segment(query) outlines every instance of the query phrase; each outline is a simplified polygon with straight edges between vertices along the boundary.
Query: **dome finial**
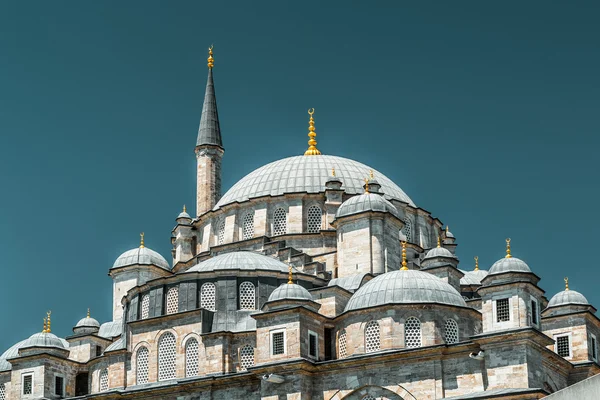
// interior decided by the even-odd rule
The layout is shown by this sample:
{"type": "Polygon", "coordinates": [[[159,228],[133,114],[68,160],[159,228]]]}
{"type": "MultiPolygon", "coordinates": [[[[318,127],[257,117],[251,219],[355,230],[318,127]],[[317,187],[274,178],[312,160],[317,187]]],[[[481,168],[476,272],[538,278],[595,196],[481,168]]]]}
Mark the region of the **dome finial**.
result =
{"type": "Polygon", "coordinates": [[[569,291],[570,289],[569,290],[569,285],[568,281],[569,281],[568,277],[566,277],[564,278],[565,286],[565,291],[569,291]]]}
{"type": "Polygon", "coordinates": [[[335,173],[336,175],[335,171],[335,167],[332,167],[332,177],[334,177],[336,176],[335,173]]]}
{"type": "Polygon", "coordinates": [[[365,194],[369,194],[369,179],[367,178],[364,179],[365,185],[365,194]]]}
{"type": "Polygon", "coordinates": [[[474,257],[475,263],[475,267],[474,271],[479,271],[478,256],[476,256],[474,257]]]}
{"type": "Polygon", "coordinates": [[[47,333],[47,319],[45,316],[43,319],[43,328],[42,333],[47,333]]]}
{"type": "Polygon", "coordinates": [[[288,269],[288,284],[293,284],[293,279],[292,266],[290,265],[288,269]]]}
{"type": "Polygon", "coordinates": [[[506,240],[506,254],[505,258],[512,258],[511,251],[510,243],[512,239],[508,238],[506,240]]]}
{"type": "Polygon", "coordinates": [[[184,203],[183,208],[183,212],[186,213],[187,211],[186,205],[184,203]]]}
{"type": "Polygon", "coordinates": [[[437,239],[437,248],[440,248],[441,247],[441,243],[440,236],[438,236],[437,239]]]}
{"type": "Polygon", "coordinates": [[[90,308],[88,308],[87,311],[87,318],[90,318],[90,308]]]}
{"type": "Polygon", "coordinates": [[[144,248],[145,247],[144,242],[144,238],[145,234],[146,233],[142,232],[140,234],[140,248],[144,248]]]}
{"type": "Polygon", "coordinates": [[[209,56],[207,60],[208,64],[207,64],[209,69],[212,69],[214,65],[213,50],[213,45],[211,45],[208,50],[208,52],[209,56]]]}
{"type": "Polygon", "coordinates": [[[48,311],[47,314],[47,325],[45,334],[46,333],[51,333],[51,311],[48,311]]]}
{"type": "Polygon", "coordinates": [[[402,244],[402,265],[401,270],[408,270],[407,266],[406,255],[406,241],[403,241],[402,244]]]}
{"type": "Polygon", "coordinates": [[[308,132],[309,139],[308,143],[309,147],[304,154],[305,156],[316,155],[321,155],[321,152],[316,148],[317,142],[315,139],[316,137],[314,122],[313,113],[314,115],[314,108],[308,109],[308,114],[310,115],[309,124],[309,134],[308,132]]]}
{"type": "Polygon", "coordinates": [[[372,181],[374,178],[374,171],[371,169],[369,173],[369,177],[372,181]]]}

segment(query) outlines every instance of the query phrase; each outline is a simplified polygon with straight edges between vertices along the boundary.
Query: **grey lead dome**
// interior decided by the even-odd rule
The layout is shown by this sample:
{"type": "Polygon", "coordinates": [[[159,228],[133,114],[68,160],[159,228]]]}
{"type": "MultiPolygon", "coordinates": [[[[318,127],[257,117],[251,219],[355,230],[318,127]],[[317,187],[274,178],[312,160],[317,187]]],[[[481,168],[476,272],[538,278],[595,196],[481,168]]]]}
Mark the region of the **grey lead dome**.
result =
{"type": "Polygon", "coordinates": [[[366,283],[350,299],[345,309],[347,311],[389,304],[435,303],[457,306],[466,306],[464,299],[452,286],[431,274],[425,272],[412,270],[400,270],[390,272],[380,275],[366,283]]]}
{"type": "Polygon", "coordinates": [[[43,332],[39,332],[41,333],[36,333],[26,340],[23,343],[19,348],[38,347],[51,347],[63,349],[67,349],[69,347],[68,343],[63,339],[58,338],[57,336],[51,333],[43,332]]]}
{"type": "Polygon", "coordinates": [[[313,300],[312,295],[308,291],[308,290],[301,286],[296,284],[290,284],[286,283],[281,285],[272,292],[268,299],[269,302],[287,299],[300,300],[313,300]]]}
{"type": "Polygon", "coordinates": [[[490,269],[488,275],[492,275],[497,274],[508,272],[517,272],[530,273],[532,272],[528,265],[523,261],[514,257],[509,258],[503,258],[495,262],[490,269]]]}
{"type": "Polygon", "coordinates": [[[194,266],[185,272],[207,272],[217,270],[235,269],[246,270],[268,270],[288,273],[289,266],[274,258],[250,251],[240,251],[236,252],[232,252],[219,255],[204,261],[194,266]]]}
{"type": "Polygon", "coordinates": [[[380,195],[371,193],[365,193],[360,195],[352,197],[349,199],[343,202],[337,211],[335,218],[340,218],[346,216],[369,211],[388,212],[398,217],[398,211],[394,205],[380,195]]]}
{"type": "Polygon", "coordinates": [[[414,206],[413,202],[399,187],[383,174],[364,164],[346,158],[328,155],[319,155],[317,156],[296,156],[279,160],[260,167],[244,177],[231,187],[216,204],[215,209],[234,202],[240,202],[267,195],[274,196],[297,192],[318,193],[325,191],[325,182],[331,177],[331,170],[335,167],[335,175],[343,184],[342,188],[348,194],[363,194],[364,179],[368,177],[372,171],[382,187],[382,191],[387,199],[395,199],[414,206]]]}
{"type": "Polygon", "coordinates": [[[585,296],[578,292],[573,290],[565,290],[560,292],[553,296],[549,302],[547,307],[553,307],[570,304],[589,305],[589,303],[585,296]]]}
{"type": "Polygon", "coordinates": [[[134,265],[154,265],[167,270],[171,269],[169,264],[164,257],[163,257],[157,252],[146,247],[141,247],[132,249],[121,254],[114,263],[112,269],[134,265]]]}

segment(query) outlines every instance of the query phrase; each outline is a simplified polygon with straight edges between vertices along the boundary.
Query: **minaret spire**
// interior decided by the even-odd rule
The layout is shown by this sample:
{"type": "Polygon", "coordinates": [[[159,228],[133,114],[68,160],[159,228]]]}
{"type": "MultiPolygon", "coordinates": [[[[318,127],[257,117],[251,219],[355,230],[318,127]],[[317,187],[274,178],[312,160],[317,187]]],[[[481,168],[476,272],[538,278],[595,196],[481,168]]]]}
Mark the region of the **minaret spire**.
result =
{"type": "Polygon", "coordinates": [[[207,145],[217,146],[223,149],[217,107],[213,76],[214,59],[213,56],[213,45],[209,49],[209,56],[207,60],[208,64],[208,75],[204,101],[201,117],[196,146],[207,145]]]}

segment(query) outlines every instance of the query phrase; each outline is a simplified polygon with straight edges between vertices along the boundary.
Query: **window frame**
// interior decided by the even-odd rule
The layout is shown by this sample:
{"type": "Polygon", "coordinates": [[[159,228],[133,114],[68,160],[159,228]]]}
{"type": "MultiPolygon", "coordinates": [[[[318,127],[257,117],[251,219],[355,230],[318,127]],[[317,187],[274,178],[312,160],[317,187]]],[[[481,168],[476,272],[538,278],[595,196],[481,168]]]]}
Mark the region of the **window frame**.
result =
{"type": "Polygon", "coordinates": [[[150,352],[148,346],[142,345],[136,350],[135,361],[135,385],[140,385],[149,383],[149,378],[150,356],[150,352]],[[140,367],[139,369],[140,354],[142,350],[146,350],[146,362],[145,381],[140,381],[140,367]]]}
{"type": "Polygon", "coordinates": [[[558,355],[566,359],[570,359],[573,357],[572,340],[572,333],[570,332],[565,332],[567,333],[562,333],[554,334],[553,336],[554,342],[555,340],[554,347],[554,352],[558,355]],[[567,356],[561,356],[558,352],[558,338],[560,338],[561,337],[568,337],[568,343],[569,355],[567,356]]]}
{"type": "Polygon", "coordinates": [[[255,237],[255,212],[252,210],[242,215],[241,234],[241,240],[249,240],[255,237]],[[247,231],[251,231],[251,235],[245,235],[250,232],[247,231]],[[250,225],[251,229],[247,229],[250,225]]]}
{"type": "Polygon", "coordinates": [[[65,391],[66,393],[66,382],[64,374],[56,373],[54,375],[54,394],[55,396],[59,396],[59,398],[65,398],[66,396],[65,391]],[[61,391],[62,389],[62,394],[57,393],[57,387],[56,382],[57,384],[57,379],[62,379],[62,384],[61,391]]]}
{"type": "Polygon", "coordinates": [[[253,367],[255,364],[256,349],[250,344],[246,344],[238,348],[238,358],[239,366],[240,370],[245,371],[247,371],[249,367],[253,367]],[[249,365],[245,366],[245,365],[242,353],[244,352],[244,349],[250,349],[252,352],[252,363],[249,365]]]}
{"type": "Polygon", "coordinates": [[[444,340],[446,344],[456,344],[460,342],[460,330],[459,325],[455,319],[453,318],[449,318],[444,321],[444,340]],[[448,325],[451,324],[456,328],[456,341],[452,341],[452,342],[448,341],[448,325]]]}
{"type": "Polygon", "coordinates": [[[288,234],[288,211],[283,207],[279,206],[274,209],[272,216],[272,233],[271,231],[272,236],[280,236],[288,234]],[[276,214],[280,211],[284,212],[283,213],[284,219],[283,218],[284,223],[284,227],[283,232],[276,233],[276,214]]]}
{"type": "Polygon", "coordinates": [[[164,311],[163,315],[171,315],[179,313],[179,285],[173,285],[168,287],[164,296],[164,311]],[[174,309],[169,310],[169,302],[173,300],[173,296],[175,299],[173,305],[174,305],[174,309]]]}
{"type": "Polygon", "coordinates": [[[540,311],[539,307],[539,303],[537,299],[532,296],[530,297],[531,317],[531,322],[534,326],[539,328],[540,316],[539,311],[540,311]],[[535,313],[535,322],[533,318],[535,313]],[[534,306],[535,303],[535,308],[534,306]]]}
{"type": "Polygon", "coordinates": [[[509,323],[513,321],[512,308],[512,297],[503,296],[495,299],[493,299],[493,317],[494,325],[500,325],[509,323]],[[508,312],[509,310],[508,320],[498,321],[498,301],[502,301],[503,300],[507,300],[508,302],[508,312]]]}
{"type": "Polygon", "coordinates": [[[34,396],[34,372],[30,371],[32,372],[23,372],[21,375],[21,396],[25,396],[27,397],[34,396]],[[26,377],[31,377],[31,393],[25,393],[25,381],[26,377]]]}
{"type": "Polygon", "coordinates": [[[257,310],[257,285],[253,282],[249,280],[245,280],[241,282],[240,283],[238,287],[238,309],[241,310],[253,311],[257,310]],[[248,284],[252,285],[253,291],[253,304],[252,308],[248,308],[242,307],[242,285],[249,286],[244,284],[248,284]]]}
{"type": "Polygon", "coordinates": [[[591,350],[590,355],[593,361],[598,362],[598,351],[597,336],[592,333],[590,333],[590,344],[591,350]]]}
{"type": "Polygon", "coordinates": [[[275,329],[270,331],[269,334],[270,341],[269,345],[270,349],[270,356],[273,357],[283,356],[287,355],[287,345],[286,347],[287,341],[286,343],[287,337],[286,330],[285,328],[281,328],[279,329],[275,329]],[[283,353],[275,354],[274,353],[274,335],[279,333],[283,333],[283,353]]]}
{"type": "Polygon", "coordinates": [[[347,358],[348,354],[348,341],[347,334],[345,329],[341,329],[343,330],[339,331],[337,340],[338,350],[337,358],[342,359],[347,358]],[[343,339],[343,355],[342,352],[342,337],[343,339]]]}
{"type": "MultiPolygon", "coordinates": [[[[410,349],[421,348],[423,347],[423,333],[422,324],[421,320],[413,315],[409,317],[404,320],[404,345],[406,349],[410,349]],[[412,320],[417,321],[415,326],[418,327],[418,346],[408,346],[408,334],[409,330],[407,329],[408,322],[412,320]]],[[[413,329],[410,330],[412,335],[413,329]]],[[[416,332],[416,329],[413,330],[416,332]]]]}
{"type": "Polygon", "coordinates": [[[310,204],[306,209],[306,233],[319,233],[323,228],[323,214],[324,216],[323,208],[319,206],[321,205],[314,203],[316,204],[310,204]],[[311,210],[316,210],[314,209],[318,209],[319,213],[319,222],[318,226],[316,230],[311,230],[311,223],[310,219],[311,215],[311,210]]]}
{"type": "Polygon", "coordinates": [[[381,351],[381,324],[376,320],[372,320],[367,322],[364,326],[363,330],[364,348],[364,353],[367,354],[376,352],[381,351]],[[372,326],[377,326],[377,348],[373,349],[367,345],[368,340],[367,335],[367,330],[372,326]]]}
{"type": "Polygon", "coordinates": [[[210,311],[216,311],[217,299],[217,287],[215,283],[211,281],[207,281],[209,282],[203,282],[201,286],[200,287],[200,307],[210,311]],[[211,304],[214,305],[213,308],[208,308],[204,307],[208,301],[206,301],[207,297],[208,297],[205,289],[211,285],[214,290],[213,298],[212,299],[211,304]]]}
{"type": "MultiPolygon", "coordinates": [[[[177,378],[177,361],[178,357],[177,344],[177,336],[172,332],[168,330],[162,333],[159,337],[156,345],[157,353],[156,359],[157,365],[157,381],[160,382],[172,380],[177,378]],[[173,368],[174,372],[173,376],[164,377],[164,375],[168,373],[170,368],[166,368],[170,366],[168,366],[163,358],[162,363],[161,362],[161,344],[164,339],[171,334],[174,340],[173,350],[174,354],[173,361],[173,368]],[[161,370],[163,372],[163,376],[161,380],[161,370]]],[[[166,351],[171,349],[165,349],[166,351]]],[[[167,355],[163,356],[166,357],[167,355]]]]}
{"type": "Polygon", "coordinates": [[[103,368],[99,371],[98,386],[99,389],[98,392],[105,392],[109,390],[110,388],[110,379],[107,366],[104,368],[103,368]],[[107,382],[106,389],[103,389],[102,386],[102,376],[104,372],[106,372],[107,380],[107,382]]]}
{"type": "Polygon", "coordinates": [[[319,334],[311,330],[308,330],[308,356],[313,359],[318,360],[319,358],[319,334]],[[315,338],[315,355],[311,354],[311,344],[310,342],[311,336],[315,338]]]}
{"type": "Polygon", "coordinates": [[[194,336],[187,338],[184,344],[184,367],[185,377],[188,378],[200,376],[200,359],[199,354],[200,344],[198,339],[194,336]],[[190,355],[188,349],[192,343],[195,342],[195,348],[196,346],[195,352],[193,355],[195,359],[194,360],[190,360],[190,355]],[[190,361],[195,361],[196,374],[191,374],[193,368],[191,368],[190,361]]]}

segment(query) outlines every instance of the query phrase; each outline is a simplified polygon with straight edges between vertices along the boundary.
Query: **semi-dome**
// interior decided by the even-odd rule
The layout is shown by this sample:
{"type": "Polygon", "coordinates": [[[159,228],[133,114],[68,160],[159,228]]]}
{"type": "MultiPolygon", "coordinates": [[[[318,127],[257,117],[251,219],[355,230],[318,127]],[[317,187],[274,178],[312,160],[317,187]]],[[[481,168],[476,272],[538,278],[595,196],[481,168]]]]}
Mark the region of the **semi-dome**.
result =
{"type": "Polygon", "coordinates": [[[279,160],[260,167],[244,177],[235,184],[224,194],[216,205],[215,209],[234,202],[240,202],[263,196],[274,196],[297,192],[317,193],[324,192],[326,181],[330,178],[331,170],[335,167],[335,174],[343,183],[342,188],[348,194],[363,194],[364,179],[373,171],[382,187],[382,191],[387,199],[395,199],[414,206],[413,202],[399,187],[383,174],[364,164],[346,158],[328,155],[319,155],[317,156],[296,156],[279,160]]]}
{"type": "Polygon", "coordinates": [[[568,305],[572,304],[579,305],[589,305],[589,303],[585,296],[578,292],[573,290],[568,289],[560,292],[553,296],[549,302],[547,307],[555,307],[563,305],[568,305]]]}
{"type": "Polygon", "coordinates": [[[455,258],[457,257],[453,254],[447,249],[443,247],[435,247],[428,251],[428,252],[424,258],[425,259],[429,259],[439,257],[451,258],[455,258]]]}
{"type": "Polygon", "coordinates": [[[15,344],[8,349],[2,354],[0,356],[0,372],[7,371],[11,370],[11,364],[7,360],[18,356],[18,351],[21,346],[25,343],[25,339],[15,344]]]}
{"type": "Polygon", "coordinates": [[[125,252],[118,257],[114,263],[112,269],[135,265],[154,265],[166,270],[171,270],[170,266],[166,259],[157,252],[146,247],[137,247],[139,248],[132,249],[125,252]]]}
{"type": "Polygon", "coordinates": [[[466,306],[464,299],[452,286],[433,275],[425,272],[412,270],[401,270],[390,272],[380,275],[363,285],[351,298],[346,306],[345,311],[353,310],[388,304],[435,303],[457,306],[466,306]]]}
{"type": "Polygon", "coordinates": [[[368,211],[389,212],[398,218],[398,211],[394,205],[380,195],[371,193],[364,193],[358,196],[354,196],[343,202],[336,212],[335,219],[368,211]]]}
{"type": "Polygon", "coordinates": [[[514,257],[508,258],[503,258],[495,262],[490,269],[488,275],[492,275],[497,274],[509,272],[517,272],[530,273],[532,272],[528,265],[523,261],[519,259],[514,257]]]}
{"type": "Polygon", "coordinates": [[[75,327],[78,328],[85,328],[83,327],[90,328],[100,328],[100,324],[99,323],[96,319],[89,317],[85,317],[78,321],[78,322],[75,327]]]}
{"type": "Polygon", "coordinates": [[[40,347],[66,349],[69,347],[68,342],[62,339],[51,333],[47,332],[40,332],[34,334],[27,339],[23,343],[19,348],[40,347]]]}
{"type": "Polygon", "coordinates": [[[237,251],[218,255],[202,262],[194,266],[185,272],[207,272],[217,270],[268,270],[288,273],[289,266],[274,258],[250,251],[237,251]]]}
{"type": "Polygon", "coordinates": [[[480,270],[466,271],[461,271],[465,274],[460,280],[460,285],[481,285],[481,281],[488,275],[488,271],[479,269],[480,270]]]}
{"type": "Polygon", "coordinates": [[[290,300],[313,300],[312,295],[303,287],[297,284],[286,283],[281,285],[272,292],[268,300],[269,302],[287,299],[290,300]]]}

